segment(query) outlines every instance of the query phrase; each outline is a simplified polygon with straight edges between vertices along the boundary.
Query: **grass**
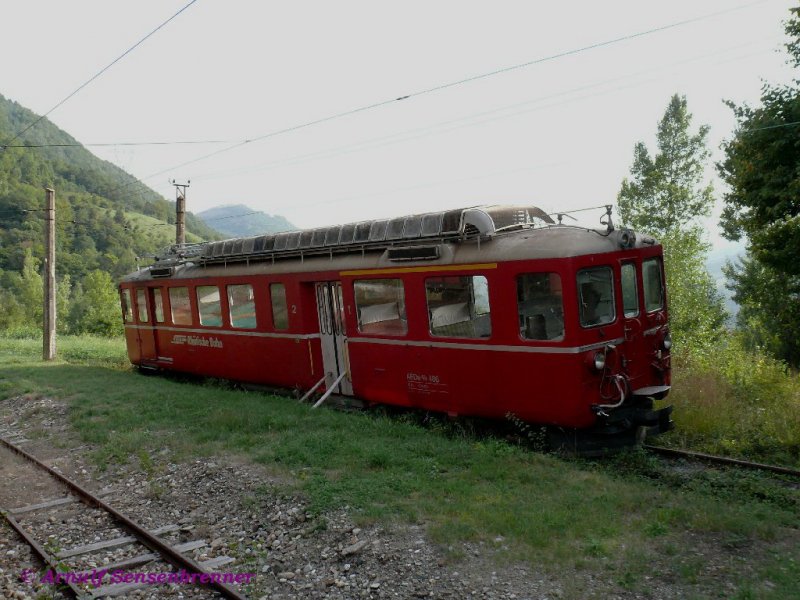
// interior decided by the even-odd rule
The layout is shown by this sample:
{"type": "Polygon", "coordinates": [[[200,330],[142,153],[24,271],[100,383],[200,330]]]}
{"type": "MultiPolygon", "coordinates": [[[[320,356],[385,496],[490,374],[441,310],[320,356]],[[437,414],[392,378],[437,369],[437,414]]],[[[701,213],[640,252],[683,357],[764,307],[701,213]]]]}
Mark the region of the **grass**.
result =
{"type": "MultiPolygon", "coordinates": [[[[60,362],[42,364],[37,341],[0,340],[0,398],[27,393],[70,399],[69,420],[81,439],[94,445],[94,458],[101,469],[112,463],[131,462],[147,472],[162,449],[169,449],[175,459],[230,454],[265,465],[305,494],[314,512],[349,506],[359,522],[424,522],[432,538],[458,556],[464,541],[495,549],[500,558],[529,561],[556,573],[593,573],[614,587],[642,593],[654,579],[681,586],[697,597],[716,596],[720,578],[734,586],[725,595],[746,598],[785,598],[800,575],[800,505],[797,491],[772,477],[737,471],[673,471],[643,453],[630,453],[597,463],[538,454],[495,438],[481,439],[456,427],[425,428],[411,421],[375,413],[353,414],[324,409],[315,411],[290,399],[159,377],[140,376],[126,366],[123,341],[60,338],[60,362]],[[705,548],[703,555],[686,554],[685,548],[705,548]]],[[[602,590],[581,587],[580,576],[570,583],[573,595],[602,597],[602,590]]]]}

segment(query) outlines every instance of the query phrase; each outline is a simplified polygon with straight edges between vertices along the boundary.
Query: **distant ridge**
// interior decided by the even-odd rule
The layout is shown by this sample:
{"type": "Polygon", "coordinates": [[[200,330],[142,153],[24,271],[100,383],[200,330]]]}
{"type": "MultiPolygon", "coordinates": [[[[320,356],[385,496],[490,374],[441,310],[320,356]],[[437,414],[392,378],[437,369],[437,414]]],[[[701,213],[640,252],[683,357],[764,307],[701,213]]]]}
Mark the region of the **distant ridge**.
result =
{"type": "Polygon", "coordinates": [[[206,225],[228,236],[235,237],[243,237],[294,230],[298,228],[281,215],[271,215],[261,211],[257,211],[245,205],[238,204],[214,207],[196,214],[206,225]]]}

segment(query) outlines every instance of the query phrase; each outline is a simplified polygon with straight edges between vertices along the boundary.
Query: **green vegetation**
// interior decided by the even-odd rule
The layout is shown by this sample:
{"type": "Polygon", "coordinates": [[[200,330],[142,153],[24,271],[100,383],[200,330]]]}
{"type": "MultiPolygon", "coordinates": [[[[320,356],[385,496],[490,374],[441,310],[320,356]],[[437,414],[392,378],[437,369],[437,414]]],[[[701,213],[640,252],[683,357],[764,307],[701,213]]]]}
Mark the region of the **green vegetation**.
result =
{"type": "Polygon", "coordinates": [[[669,398],[675,409],[673,416],[677,428],[657,441],[668,445],[765,462],[800,467],[800,377],[788,369],[784,363],[761,352],[745,349],[742,335],[732,334],[723,338],[715,352],[678,365],[674,373],[674,388],[669,398]]]}
{"type": "Polygon", "coordinates": [[[800,299],[790,278],[779,276],[773,268],[748,258],[741,270],[727,269],[735,287],[737,301],[742,300],[741,331],[731,332],[724,327],[725,316],[721,300],[704,266],[709,247],[697,219],[708,215],[713,202],[710,186],[703,183],[704,166],[709,154],[705,147],[706,127],[693,134],[685,97],[672,97],[657,130],[658,151],[652,159],[643,143],[636,144],[630,180],[624,180],[618,198],[624,224],[653,235],[663,243],[671,328],[675,345],[673,351],[673,389],[668,401],[675,405],[676,430],[658,440],[669,445],[767,462],[800,466],[800,377],[778,359],[791,356],[786,346],[797,345],[797,329],[779,330],[793,320],[786,315],[800,316],[800,299]]]}
{"type": "Polygon", "coordinates": [[[131,460],[157,470],[161,450],[168,449],[172,460],[207,455],[232,455],[263,464],[308,497],[312,509],[319,512],[348,505],[360,521],[407,521],[425,523],[434,539],[451,549],[452,559],[457,559],[465,541],[495,549],[501,559],[527,560],[573,581],[565,592],[571,597],[590,597],[599,591],[581,587],[581,579],[563,573],[590,573],[614,580],[620,588],[642,593],[655,582],[670,582],[694,596],[715,596],[720,580],[731,586],[726,596],[788,597],[800,572],[800,547],[797,543],[800,509],[797,492],[775,479],[758,474],[720,471],[675,471],[639,452],[598,463],[568,461],[530,451],[499,439],[474,437],[455,427],[423,428],[413,423],[374,414],[343,413],[323,408],[316,411],[293,400],[138,374],[124,366],[125,354],[122,342],[85,338],[62,338],[61,353],[70,362],[40,363],[40,346],[31,340],[0,341],[0,399],[25,393],[69,399],[69,420],[83,443],[92,443],[98,467],[131,460]],[[772,554],[770,548],[785,548],[782,554],[772,554]],[[687,547],[698,549],[697,554],[686,554],[687,547]]]}
{"type": "Polygon", "coordinates": [[[686,353],[706,353],[712,350],[721,337],[725,316],[723,306],[712,279],[704,267],[709,247],[698,219],[709,215],[713,204],[712,187],[704,182],[705,163],[710,155],[706,147],[707,126],[701,126],[697,133],[691,134],[692,119],[685,97],[673,95],[657,128],[657,151],[652,158],[643,142],[636,143],[630,180],[624,179],[618,197],[621,218],[625,225],[656,237],[663,244],[670,316],[670,327],[677,350],[686,353]]]}
{"type": "MultiPolygon", "coordinates": [[[[121,329],[106,322],[95,325],[88,322],[86,305],[89,297],[106,294],[98,292],[100,271],[111,281],[136,269],[136,256],[146,256],[170,244],[174,238],[174,228],[166,225],[174,220],[174,206],[118,167],[97,158],[80,145],[68,147],[14,147],[19,145],[78,144],[74,139],[45,119],[8,147],[0,150],[0,304],[4,309],[0,315],[0,330],[15,335],[31,333],[40,326],[42,307],[39,271],[40,259],[44,254],[44,228],[43,224],[44,186],[56,189],[56,273],[59,289],[59,319],[61,332],[116,334],[121,329]]],[[[25,108],[0,96],[0,141],[8,140],[37,117],[25,108]]],[[[187,215],[187,241],[222,237],[192,215],[187,215]]],[[[110,308],[104,305],[98,309],[105,314],[110,308]]]]}
{"type": "MultiPolygon", "coordinates": [[[[797,142],[800,119],[800,77],[788,85],[763,85],[760,107],[730,105],[739,123],[732,138],[724,144],[725,158],[718,166],[719,173],[729,187],[724,199],[726,204],[721,221],[726,237],[737,240],[746,235],[748,241],[748,256],[740,265],[729,265],[726,274],[730,280],[735,300],[742,308],[736,325],[746,333],[745,340],[749,348],[762,348],[797,368],[800,364],[800,242],[800,148],[797,142]]],[[[800,67],[800,9],[793,8],[785,27],[789,40],[786,45],[791,66],[800,67]]]]}

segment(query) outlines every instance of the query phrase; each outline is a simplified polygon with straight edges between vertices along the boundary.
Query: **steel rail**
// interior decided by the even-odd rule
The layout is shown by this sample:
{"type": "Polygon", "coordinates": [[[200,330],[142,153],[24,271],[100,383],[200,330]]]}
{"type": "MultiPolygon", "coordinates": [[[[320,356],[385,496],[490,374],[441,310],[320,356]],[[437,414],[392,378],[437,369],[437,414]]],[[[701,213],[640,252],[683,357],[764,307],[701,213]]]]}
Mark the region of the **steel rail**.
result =
{"type": "MultiPolygon", "coordinates": [[[[34,539],[30,536],[13,516],[4,511],[0,511],[2,515],[10,525],[24,540],[34,551],[54,572],[58,572],[59,566],[57,560],[50,554],[34,539]]],[[[78,600],[90,599],[91,595],[86,593],[69,580],[59,582],[57,586],[67,586],[78,600]]]]}
{"type": "Polygon", "coordinates": [[[680,457],[741,467],[772,472],[778,474],[800,477],[800,471],[786,467],[766,464],[719,456],[693,451],[675,449],[649,445],[642,445],[646,450],[669,457],[680,457]]]}
{"type": "Polygon", "coordinates": [[[41,468],[66,486],[83,500],[86,504],[100,508],[108,513],[144,545],[164,558],[178,568],[183,568],[189,573],[208,576],[208,583],[197,582],[197,584],[213,588],[227,598],[235,600],[247,600],[246,596],[229,586],[221,582],[213,580],[212,574],[206,571],[196,562],[175,549],[87,490],[47,465],[29,453],[1,437],[0,442],[8,448],[41,468]]]}

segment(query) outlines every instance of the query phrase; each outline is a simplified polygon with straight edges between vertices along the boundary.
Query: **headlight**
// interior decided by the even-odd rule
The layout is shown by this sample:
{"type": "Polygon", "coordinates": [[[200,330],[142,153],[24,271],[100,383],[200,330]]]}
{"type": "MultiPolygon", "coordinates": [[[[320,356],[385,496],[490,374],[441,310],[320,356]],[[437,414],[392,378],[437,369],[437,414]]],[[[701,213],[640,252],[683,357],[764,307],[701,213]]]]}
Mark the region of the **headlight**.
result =
{"type": "Polygon", "coordinates": [[[605,354],[602,352],[596,352],[594,356],[594,367],[598,370],[603,370],[605,366],[605,354]]]}
{"type": "Polygon", "coordinates": [[[668,331],[665,336],[663,340],[663,348],[666,350],[670,350],[671,346],[672,346],[672,342],[670,333],[668,331]]]}

